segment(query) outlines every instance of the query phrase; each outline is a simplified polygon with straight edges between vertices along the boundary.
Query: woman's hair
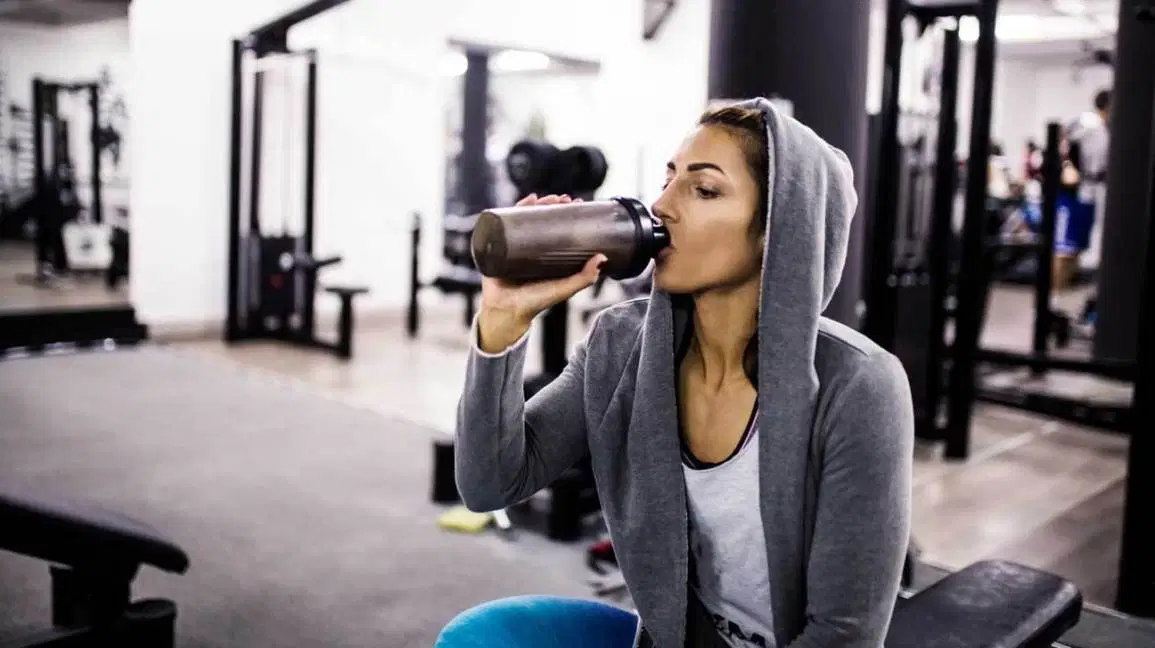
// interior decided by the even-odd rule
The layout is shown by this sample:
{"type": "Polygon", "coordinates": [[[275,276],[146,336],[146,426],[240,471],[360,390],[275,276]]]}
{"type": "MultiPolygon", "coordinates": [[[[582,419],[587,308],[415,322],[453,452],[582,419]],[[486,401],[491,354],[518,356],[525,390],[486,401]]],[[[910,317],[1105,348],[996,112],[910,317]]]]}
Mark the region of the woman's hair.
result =
{"type": "Polygon", "coordinates": [[[699,125],[717,127],[727,132],[740,147],[749,170],[757,185],[759,196],[757,210],[754,215],[753,224],[758,234],[763,234],[767,223],[769,162],[767,129],[763,113],[758,109],[733,106],[726,106],[708,110],[699,117],[699,125]]]}
{"type": "MultiPolygon", "coordinates": [[[[699,117],[699,126],[718,127],[726,131],[741,149],[749,171],[756,182],[758,197],[757,207],[752,220],[752,226],[758,235],[764,234],[767,225],[769,202],[769,145],[765,117],[759,109],[732,106],[726,106],[706,111],[699,117]]],[[[743,366],[746,376],[754,386],[758,386],[758,336],[756,331],[748,342],[744,353],[743,366]]]]}

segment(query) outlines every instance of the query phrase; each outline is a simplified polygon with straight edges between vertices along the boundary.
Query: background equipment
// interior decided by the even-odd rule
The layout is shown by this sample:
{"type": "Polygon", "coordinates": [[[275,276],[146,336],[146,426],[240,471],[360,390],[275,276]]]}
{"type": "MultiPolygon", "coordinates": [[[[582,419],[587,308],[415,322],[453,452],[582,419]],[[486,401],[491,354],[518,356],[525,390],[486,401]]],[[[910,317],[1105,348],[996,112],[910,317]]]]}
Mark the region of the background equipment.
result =
{"type": "MultiPolygon", "coordinates": [[[[329,286],[324,289],[339,298],[338,329],[336,342],[317,337],[315,300],[320,270],[341,262],[341,256],[314,257],[314,180],[316,156],[317,56],[316,51],[293,52],[287,45],[287,31],[293,26],[344,2],[335,0],[322,0],[308,4],[252,31],[248,36],[233,42],[230,215],[228,304],[225,341],[231,343],[254,339],[273,339],[300,346],[326,349],[347,360],[352,356],[353,322],[353,298],[369,289],[357,286],[329,286]],[[265,85],[280,86],[292,102],[291,85],[294,75],[300,76],[302,62],[304,80],[303,169],[300,223],[289,223],[294,210],[289,201],[274,204],[282,217],[278,224],[262,216],[263,201],[270,192],[262,192],[262,143],[269,130],[261,118],[270,94],[265,85]],[[243,169],[246,147],[249,153],[249,173],[243,169]],[[247,146],[243,138],[246,124],[251,138],[247,146]]],[[[285,192],[292,183],[283,178],[285,192]]]]}

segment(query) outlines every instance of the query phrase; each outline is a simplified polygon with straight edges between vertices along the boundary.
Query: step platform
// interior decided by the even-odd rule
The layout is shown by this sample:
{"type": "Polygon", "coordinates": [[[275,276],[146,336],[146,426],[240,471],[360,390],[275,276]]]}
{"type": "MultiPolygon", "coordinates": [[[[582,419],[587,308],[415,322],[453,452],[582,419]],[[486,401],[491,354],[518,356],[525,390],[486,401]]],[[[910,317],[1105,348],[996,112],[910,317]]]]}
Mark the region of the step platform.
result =
{"type": "Polygon", "coordinates": [[[7,354],[34,354],[60,347],[82,348],[135,345],[148,339],[148,328],[137,320],[135,309],[129,306],[112,306],[114,307],[12,311],[0,312],[0,358],[7,354]]]}

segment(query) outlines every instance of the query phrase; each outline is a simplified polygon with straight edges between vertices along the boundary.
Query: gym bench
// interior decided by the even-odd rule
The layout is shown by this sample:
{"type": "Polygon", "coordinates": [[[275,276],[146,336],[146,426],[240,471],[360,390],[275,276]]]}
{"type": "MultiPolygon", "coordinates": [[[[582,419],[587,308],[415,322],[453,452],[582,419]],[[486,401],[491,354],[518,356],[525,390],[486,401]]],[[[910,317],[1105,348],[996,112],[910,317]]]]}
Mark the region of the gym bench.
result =
{"type": "Polygon", "coordinates": [[[174,648],[176,604],[166,599],[132,600],[131,586],[142,564],[172,573],[185,573],[190,563],[183,550],[149,526],[118,513],[79,503],[0,492],[0,549],[50,563],[51,587],[51,627],[15,639],[0,637],[0,648],[95,648],[119,646],[138,648],[174,648]]]}
{"type": "Polygon", "coordinates": [[[1082,595],[1074,585],[1059,576],[1007,561],[992,560],[977,562],[906,598],[898,599],[885,648],[1049,648],[1079,621],[1083,605],[1082,595]]]}
{"type": "MultiPolygon", "coordinates": [[[[368,293],[369,288],[361,286],[331,286],[322,288],[326,292],[336,296],[339,300],[337,338],[335,343],[317,338],[311,324],[296,337],[297,342],[333,352],[340,359],[347,360],[352,358],[352,349],[353,331],[355,319],[354,315],[353,300],[356,296],[368,293]]],[[[305,274],[305,285],[314,288],[319,285],[318,277],[321,269],[343,262],[343,257],[338,256],[316,259],[308,255],[300,254],[294,256],[290,271],[298,270],[305,274]]]]}

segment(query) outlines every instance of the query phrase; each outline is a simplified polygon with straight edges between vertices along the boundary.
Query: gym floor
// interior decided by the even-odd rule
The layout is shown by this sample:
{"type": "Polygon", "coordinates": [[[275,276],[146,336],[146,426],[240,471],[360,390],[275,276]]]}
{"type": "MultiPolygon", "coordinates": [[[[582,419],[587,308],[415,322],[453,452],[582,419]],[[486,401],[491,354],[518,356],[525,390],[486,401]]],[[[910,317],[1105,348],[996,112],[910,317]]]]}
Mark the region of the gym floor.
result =
{"type": "Polygon", "coordinates": [[[0,241],[0,313],[7,311],[29,311],[68,308],[93,308],[129,305],[128,287],[126,282],[111,290],[106,286],[103,274],[62,278],[56,286],[49,288],[31,285],[24,279],[35,273],[35,250],[30,242],[0,241]]]}
{"type": "MultiPolygon", "coordinates": [[[[982,558],[996,557],[1014,560],[1063,575],[1080,585],[1087,600],[1110,607],[1114,597],[1127,440],[1120,436],[1061,423],[1006,409],[979,405],[976,409],[971,458],[963,463],[945,463],[933,449],[920,448],[915,465],[914,532],[927,560],[955,570],[982,558]]],[[[358,333],[354,361],[344,366],[323,355],[260,342],[228,347],[215,341],[184,343],[183,347],[221,356],[243,364],[302,380],[326,393],[448,434],[453,430],[455,406],[463,378],[466,339],[459,311],[451,307],[444,317],[426,311],[418,340],[407,340],[400,321],[358,333]]],[[[1031,293],[1023,289],[1003,287],[995,295],[983,343],[992,347],[1027,350],[1031,293]]],[[[1047,388],[1111,399],[1127,398],[1128,391],[1080,376],[1048,376],[1047,388]]],[[[1075,291],[1064,299],[1072,310],[1082,299],[1075,291]]],[[[575,316],[570,331],[584,330],[575,316]]],[[[540,359],[532,354],[529,367],[536,367],[540,359]]]]}

